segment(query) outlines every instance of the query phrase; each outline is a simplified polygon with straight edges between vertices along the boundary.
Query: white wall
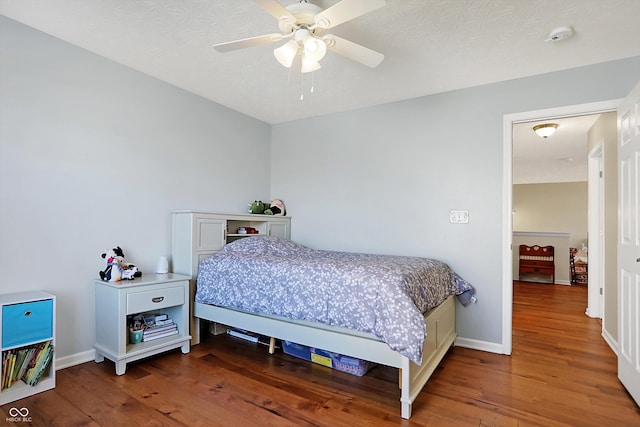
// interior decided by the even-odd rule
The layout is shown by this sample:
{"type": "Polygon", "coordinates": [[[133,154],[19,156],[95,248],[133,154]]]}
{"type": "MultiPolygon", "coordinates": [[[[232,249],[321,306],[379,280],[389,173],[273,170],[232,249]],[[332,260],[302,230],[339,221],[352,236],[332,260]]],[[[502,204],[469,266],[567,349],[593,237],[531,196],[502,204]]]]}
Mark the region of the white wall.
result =
{"type": "Polygon", "coordinates": [[[509,114],[621,98],[633,87],[640,75],[640,56],[630,59],[466,89],[353,111],[272,126],[272,194],[284,199],[293,218],[292,237],[302,243],[319,248],[428,256],[443,259],[478,289],[478,304],[457,311],[457,329],[460,337],[491,343],[502,343],[502,254],[503,146],[503,116],[509,114]],[[469,209],[470,222],[465,225],[449,224],[450,209],[469,209]]]}
{"type": "Polygon", "coordinates": [[[174,209],[196,209],[244,212],[249,201],[269,197],[269,126],[73,46],[0,16],[0,272],[0,293],[42,288],[58,296],[57,358],[92,350],[94,341],[94,297],[93,280],[105,266],[100,254],[105,248],[120,244],[129,261],[137,264],[143,272],[153,272],[158,255],[170,255],[170,211],[174,209]]]}

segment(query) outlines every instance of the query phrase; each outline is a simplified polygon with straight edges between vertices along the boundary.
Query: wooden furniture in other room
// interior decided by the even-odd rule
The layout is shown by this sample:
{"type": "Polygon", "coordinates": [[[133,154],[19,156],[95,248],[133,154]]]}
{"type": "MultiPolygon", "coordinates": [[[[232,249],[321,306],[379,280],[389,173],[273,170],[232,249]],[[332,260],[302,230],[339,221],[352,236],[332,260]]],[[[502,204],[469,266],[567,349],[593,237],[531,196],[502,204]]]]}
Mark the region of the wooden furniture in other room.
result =
{"type": "Polygon", "coordinates": [[[583,257],[583,252],[579,251],[575,248],[570,248],[570,262],[571,280],[571,284],[586,285],[588,284],[588,261],[585,253],[583,257]]]}
{"type": "Polygon", "coordinates": [[[520,245],[519,250],[519,280],[523,281],[543,283],[555,283],[555,271],[554,250],[554,246],[543,246],[535,245],[531,246],[525,245],[520,245]]]}
{"type": "Polygon", "coordinates": [[[125,373],[127,363],[179,347],[185,355],[190,349],[189,321],[190,313],[189,277],[171,273],[167,274],[146,274],[139,278],[130,281],[108,282],[99,280],[95,281],[96,338],[95,349],[95,362],[100,363],[106,357],[114,362],[116,374],[121,376],[125,373]],[[129,338],[127,316],[144,313],[149,314],[166,314],[174,321],[178,328],[177,334],[149,341],[131,344],[129,338]]]}

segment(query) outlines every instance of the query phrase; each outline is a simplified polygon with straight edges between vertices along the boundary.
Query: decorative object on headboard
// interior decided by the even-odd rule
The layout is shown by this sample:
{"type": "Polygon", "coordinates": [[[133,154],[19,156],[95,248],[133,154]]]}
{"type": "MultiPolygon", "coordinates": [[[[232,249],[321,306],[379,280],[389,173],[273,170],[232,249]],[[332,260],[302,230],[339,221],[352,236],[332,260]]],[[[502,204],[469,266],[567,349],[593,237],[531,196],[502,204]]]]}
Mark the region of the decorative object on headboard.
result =
{"type": "Polygon", "coordinates": [[[283,201],[279,199],[272,199],[271,202],[270,207],[264,211],[265,214],[270,215],[282,216],[286,215],[286,210],[283,201]]]}
{"type": "Polygon", "coordinates": [[[267,206],[261,200],[259,201],[255,201],[249,205],[249,213],[256,214],[263,214],[267,206]]]}
{"type": "Polygon", "coordinates": [[[255,201],[249,205],[249,213],[254,214],[260,214],[282,216],[286,215],[286,210],[283,201],[279,199],[272,199],[270,204],[264,203],[260,200],[261,201],[255,201]]]}
{"type": "Polygon", "coordinates": [[[519,281],[529,281],[541,283],[548,283],[555,284],[555,279],[554,246],[543,246],[535,245],[531,246],[525,245],[520,245],[519,250],[519,281]],[[549,276],[550,282],[544,279],[549,276]]]}

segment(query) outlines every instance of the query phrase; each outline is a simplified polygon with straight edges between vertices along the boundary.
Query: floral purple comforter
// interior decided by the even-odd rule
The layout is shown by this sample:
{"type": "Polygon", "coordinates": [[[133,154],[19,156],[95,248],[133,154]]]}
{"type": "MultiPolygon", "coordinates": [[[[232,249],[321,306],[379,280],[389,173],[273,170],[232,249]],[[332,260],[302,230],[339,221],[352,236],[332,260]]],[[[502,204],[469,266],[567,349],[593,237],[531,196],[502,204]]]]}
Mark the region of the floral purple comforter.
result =
{"type": "Polygon", "coordinates": [[[433,259],[314,250],[288,240],[274,237],[261,236],[243,238],[227,245],[218,253],[202,261],[199,266],[196,298],[197,302],[254,312],[339,326],[373,334],[388,345],[417,364],[421,364],[423,343],[427,332],[423,313],[439,305],[450,295],[466,296],[465,303],[474,292],[473,287],[454,272],[444,263],[433,259]]]}

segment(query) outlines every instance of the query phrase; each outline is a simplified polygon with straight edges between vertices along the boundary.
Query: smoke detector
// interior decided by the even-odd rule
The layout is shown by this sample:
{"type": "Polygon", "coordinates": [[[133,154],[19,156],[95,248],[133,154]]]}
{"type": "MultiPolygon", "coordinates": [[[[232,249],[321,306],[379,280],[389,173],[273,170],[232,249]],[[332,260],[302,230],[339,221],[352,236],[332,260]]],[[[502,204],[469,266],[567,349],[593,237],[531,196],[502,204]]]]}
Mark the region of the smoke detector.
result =
{"type": "Polygon", "coordinates": [[[559,27],[551,31],[548,37],[545,41],[549,43],[556,43],[571,37],[573,34],[573,29],[568,26],[562,26],[564,27],[559,27]]]}

